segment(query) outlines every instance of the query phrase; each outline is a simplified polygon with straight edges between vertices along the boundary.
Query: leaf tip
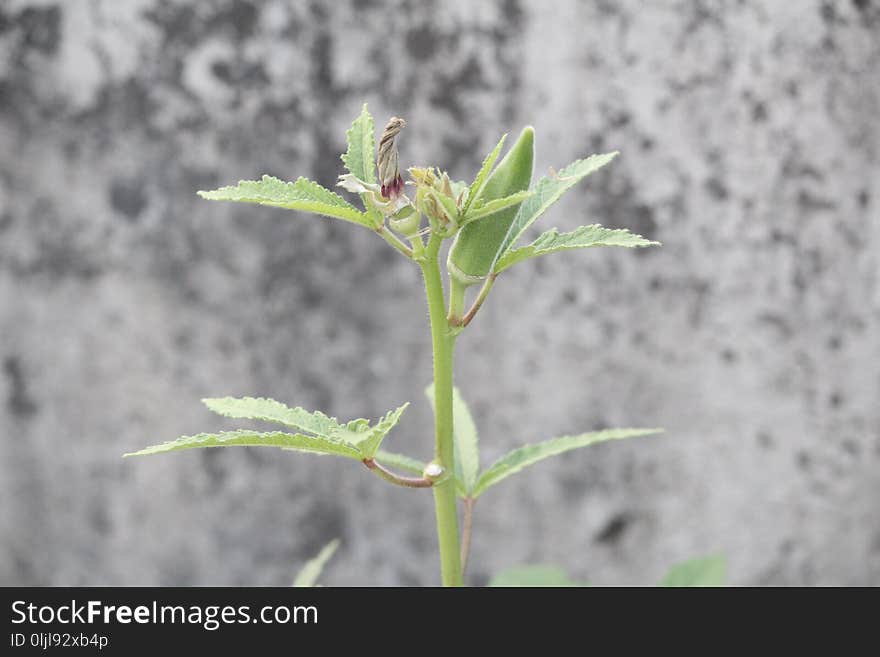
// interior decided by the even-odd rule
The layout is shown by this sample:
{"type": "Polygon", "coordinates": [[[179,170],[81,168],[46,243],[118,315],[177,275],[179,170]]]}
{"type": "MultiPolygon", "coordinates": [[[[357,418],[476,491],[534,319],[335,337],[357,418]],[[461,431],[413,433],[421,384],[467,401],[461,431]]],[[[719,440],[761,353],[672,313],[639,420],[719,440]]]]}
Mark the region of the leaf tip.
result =
{"type": "Polygon", "coordinates": [[[649,428],[642,428],[631,430],[637,432],[636,436],[650,436],[655,435],[662,434],[666,433],[665,429],[661,427],[653,427],[649,428]]]}

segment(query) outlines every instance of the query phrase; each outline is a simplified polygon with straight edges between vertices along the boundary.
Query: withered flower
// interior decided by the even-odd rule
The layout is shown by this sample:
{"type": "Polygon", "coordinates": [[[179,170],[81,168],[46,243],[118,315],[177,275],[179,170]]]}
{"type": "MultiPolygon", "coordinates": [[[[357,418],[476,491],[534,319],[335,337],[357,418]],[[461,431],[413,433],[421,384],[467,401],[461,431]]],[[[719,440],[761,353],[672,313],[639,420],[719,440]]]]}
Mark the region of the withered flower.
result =
{"type": "Polygon", "coordinates": [[[405,121],[398,117],[392,117],[388,122],[384,130],[379,143],[377,161],[378,173],[382,196],[391,199],[397,198],[403,191],[403,180],[399,172],[398,150],[395,141],[396,137],[406,125],[405,121]]]}

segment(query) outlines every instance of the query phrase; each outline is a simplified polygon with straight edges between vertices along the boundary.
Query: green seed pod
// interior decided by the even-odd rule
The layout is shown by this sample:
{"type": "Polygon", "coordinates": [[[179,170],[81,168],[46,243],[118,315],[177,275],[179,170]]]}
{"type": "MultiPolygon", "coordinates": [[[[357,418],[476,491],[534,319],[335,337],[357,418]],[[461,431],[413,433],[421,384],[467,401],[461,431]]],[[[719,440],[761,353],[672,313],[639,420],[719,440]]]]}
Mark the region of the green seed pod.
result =
{"type": "MultiPolygon", "coordinates": [[[[519,208],[517,204],[500,210],[494,214],[468,224],[461,229],[449,253],[448,268],[451,275],[465,287],[482,281],[489,273],[498,250],[519,208]]],[[[518,139],[487,179],[479,198],[485,202],[506,197],[529,188],[531,181],[534,157],[534,130],[530,125],[523,129],[518,139]]]]}

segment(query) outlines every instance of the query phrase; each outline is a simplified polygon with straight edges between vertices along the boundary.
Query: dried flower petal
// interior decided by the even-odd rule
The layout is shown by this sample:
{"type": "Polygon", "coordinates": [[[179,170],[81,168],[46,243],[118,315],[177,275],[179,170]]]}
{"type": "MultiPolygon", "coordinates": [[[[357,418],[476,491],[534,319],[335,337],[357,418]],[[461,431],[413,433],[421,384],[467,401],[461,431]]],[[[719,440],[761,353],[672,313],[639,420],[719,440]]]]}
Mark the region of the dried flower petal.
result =
{"type": "Polygon", "coordinates": [[[382,196],[386,198],[395,199],[403,192],[403,180],[399,172],[399,165],[398,152],[395,140],[396,136],[402,131],[406,124],[402,118],[392,117],[388,122],[384,130],[379,143],[377,161],[378,173],[382,196]]]}

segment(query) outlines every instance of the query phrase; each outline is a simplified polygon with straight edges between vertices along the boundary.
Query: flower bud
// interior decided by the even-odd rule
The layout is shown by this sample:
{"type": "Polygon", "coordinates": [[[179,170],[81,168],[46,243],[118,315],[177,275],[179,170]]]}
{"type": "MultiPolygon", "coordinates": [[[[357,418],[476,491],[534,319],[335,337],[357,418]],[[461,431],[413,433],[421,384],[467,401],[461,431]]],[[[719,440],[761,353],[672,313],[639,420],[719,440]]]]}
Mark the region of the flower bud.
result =
{"type": "Polygon", "coordinates": [[[433,168],[411,167],[408,170],[413,182],[418,186],[430,187],[434,185],[436,178],[433,168]]]}

